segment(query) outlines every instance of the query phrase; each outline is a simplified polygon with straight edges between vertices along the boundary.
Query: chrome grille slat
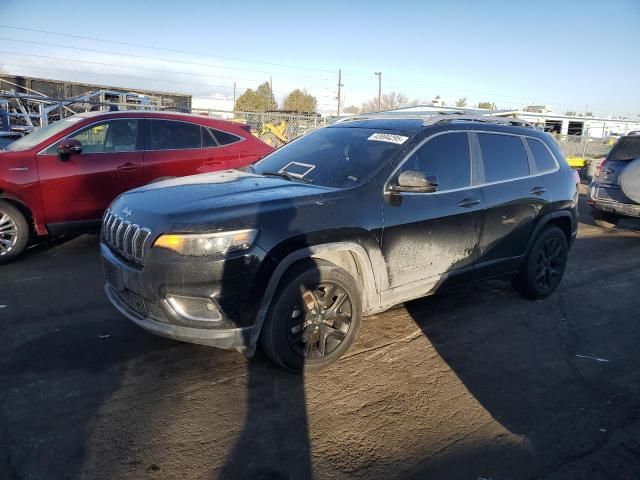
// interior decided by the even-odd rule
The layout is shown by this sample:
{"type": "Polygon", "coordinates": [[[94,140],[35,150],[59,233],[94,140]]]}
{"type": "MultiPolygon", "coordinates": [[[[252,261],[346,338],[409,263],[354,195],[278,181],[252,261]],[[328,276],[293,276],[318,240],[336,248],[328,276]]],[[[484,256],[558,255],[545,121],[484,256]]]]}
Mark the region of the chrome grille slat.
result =
{"type": "Polygon", "coordinates": [[[133,223],[116,214],[112,210],[107,210],[103,218],[102,235],[105,242],[113,250],[127,259],[140,264],[144,264],[145,249],[146,243],[151,234],[150,230],[133,223]]]}

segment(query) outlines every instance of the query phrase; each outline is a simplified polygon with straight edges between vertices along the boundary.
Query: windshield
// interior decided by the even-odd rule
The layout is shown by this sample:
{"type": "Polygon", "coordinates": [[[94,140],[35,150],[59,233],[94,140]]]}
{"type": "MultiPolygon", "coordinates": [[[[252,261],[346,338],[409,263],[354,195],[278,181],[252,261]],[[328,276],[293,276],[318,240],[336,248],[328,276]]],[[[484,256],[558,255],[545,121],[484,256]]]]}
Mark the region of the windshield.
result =
{"type": "Polygon", "coordinates": [[[610,153],[609,160],[616,161],[627,161],[640,157],[640,135],[638,136],[632,136],[622,137],[615,145],[610,153]]]}
{"type": "Polygon", "coordinates": [[[48,138],[56,134],[69,127],[75,123],[83,119],[83,117],[77,116],[72,116],[59,121],[54,122],[44,127],[40,128],[29,134],[13,142],[6,147],[6,151],[22,151],[27,150],[44,141],[48,138]]]}
{"type": "Polygon", "coordinates": [[[252,167],[259,174],[280,173],[294,180],[298,179],[329,187],[344,188],[357,185],[370,173],[393,156],[410,137],[401,132],[364,128],[342,127],[331,127],[320,129],[307,134],[293,142],[272,153],[252,167]]]}

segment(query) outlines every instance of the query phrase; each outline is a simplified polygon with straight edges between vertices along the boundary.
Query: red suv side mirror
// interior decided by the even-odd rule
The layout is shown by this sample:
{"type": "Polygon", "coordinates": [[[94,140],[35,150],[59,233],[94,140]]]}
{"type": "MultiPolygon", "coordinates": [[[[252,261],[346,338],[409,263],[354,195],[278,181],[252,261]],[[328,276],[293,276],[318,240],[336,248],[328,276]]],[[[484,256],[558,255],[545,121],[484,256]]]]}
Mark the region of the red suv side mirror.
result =
{"type": "Polygon", "coordinates": [[[78,154],[82,152],[82,145],[80,141],[76,139],[66,138],[59,142],[57,149],[58,154],[58,158],[62,161],[68,161],[70,156],[73,154],[78,154]]]}

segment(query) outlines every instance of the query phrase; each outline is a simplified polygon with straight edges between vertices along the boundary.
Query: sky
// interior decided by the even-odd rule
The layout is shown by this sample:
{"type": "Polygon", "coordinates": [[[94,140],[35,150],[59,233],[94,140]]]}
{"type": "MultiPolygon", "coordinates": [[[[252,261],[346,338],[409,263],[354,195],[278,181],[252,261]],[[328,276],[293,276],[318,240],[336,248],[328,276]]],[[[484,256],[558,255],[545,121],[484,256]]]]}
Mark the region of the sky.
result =
{"type": "Polygon", "coordinates": [[[373,72],[382,72],[382,92],[398,91],[425,104],[439,94],[449,106],[465,96],[469,106],[481,101],[495,102],[498,108],[517,108],[532,104],[544,104],[556,111],[592,112],[600,116],[615,115],[637,119],[640,113],[640,0],[576,1],[539,0],[361,1],[227,1],[209,0],[154,1],[108,0],[93,3],[71,0],[29,0],[27,15],[24,0],[0,0],[0,72],[129,88],[189,93],[211,108],[231,108],[235,81],[237,95],[272,78],[274,94],[279,101],[294,88],[305,89],[317,97],[320,112],[335,113],[339,68],[342,72],[342,105],[359,104],[378,95],[378,79],[373,72]]]}

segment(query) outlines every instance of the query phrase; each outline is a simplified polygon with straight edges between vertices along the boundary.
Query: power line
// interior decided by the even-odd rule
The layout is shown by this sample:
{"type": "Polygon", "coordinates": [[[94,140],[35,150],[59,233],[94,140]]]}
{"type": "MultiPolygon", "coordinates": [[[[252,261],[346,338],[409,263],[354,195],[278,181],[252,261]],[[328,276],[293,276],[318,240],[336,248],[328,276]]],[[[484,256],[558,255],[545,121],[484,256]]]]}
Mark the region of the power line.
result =
{"type": "MultiPolygon", "coordinates": [[[[2,40],[37,45],[55,47],[87,52],[104,54],[114,56],[119,56],[139,59],[150,60],[198,66],[210,67],[233,70],[237,70],[268,74],[272,74],[274,72],[246,68],[236,67],[206,63],[195,62],[182,60],[162,58],[131,54],[107,51],[107,50],[92,49],[53,43],[45,42],[40,42],[28,40],[23,40],[5,37],[0,37],[0,40],[2,40]]],[[[318,79],[318,77],[313,77],[301,75],[286,73],[287,76],[293,77],[318,79]]]]}
{"type": "Polygon", "coordinates": [[[326,73],[335,73],[334,71],[315,67],[292,65],[270,62],[261,61],[222,56],[192,52],[184,50],[167,48],[135,43],[103,39],[92,37],[57,32],[30,28],[5,25],[0,24],[0,28],[4,28],[22,31],[26,31],[66,37],[94,41],[116,45],[131,46],[165,52],[186,54],[219,59],[236,61],[288,68],[325,72],[326,73]]]}

